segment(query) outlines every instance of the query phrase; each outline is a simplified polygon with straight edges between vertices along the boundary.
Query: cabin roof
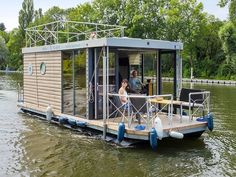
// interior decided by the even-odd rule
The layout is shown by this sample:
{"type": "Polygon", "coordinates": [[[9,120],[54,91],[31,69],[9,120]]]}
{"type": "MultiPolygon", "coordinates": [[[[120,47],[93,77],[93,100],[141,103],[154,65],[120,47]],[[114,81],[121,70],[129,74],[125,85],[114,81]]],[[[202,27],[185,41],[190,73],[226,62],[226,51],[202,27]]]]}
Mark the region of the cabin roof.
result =
{"type": "Polygon", "coordinates": [[[153,49],[178,50],[182,50],[183,48],[183,43],[179,42],[174,42],[161,40],[147,39],[132,38],[122,37],[115,37],[111,38],[105,38],[93,39],[81,41],[72,42],[64,43],[49,45],[40,46],[23,48],[22,53],[44,52],[53,51],[58,51],[75,49],[90,48],[108,46],[110,47],[125,48],[148,49],[153,49]]]}

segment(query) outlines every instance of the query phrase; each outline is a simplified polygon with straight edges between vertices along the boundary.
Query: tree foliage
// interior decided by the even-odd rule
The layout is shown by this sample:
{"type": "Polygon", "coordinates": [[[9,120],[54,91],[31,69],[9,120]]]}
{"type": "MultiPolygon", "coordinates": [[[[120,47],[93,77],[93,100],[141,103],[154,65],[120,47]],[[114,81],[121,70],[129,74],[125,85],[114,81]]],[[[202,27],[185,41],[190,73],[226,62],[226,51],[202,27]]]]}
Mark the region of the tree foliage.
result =
{"type": "Polygon", "coordinates": [[[223,49],[226,55],[226,59],[224,64],[221,68],[221,74],[230,78],[231,76],[235,77],[236,73],[236,30],[235,26],[232,22],[228,22],[220,29],[219,34],[221,39],[223,43],[223,49]]]}
{"type": "Polygon", "coordinates": [[[7,49],[4,38],[1,36],[0,37],[0,69],[5,69],[6,66],[4,66],[6,58],[7,58],[8,49],[7,49]]]}
{"type": "Polygon", "coordinates": [[[0,23],[0,31],[5,31],[6,28],[5,27],[4,23],[0,23]]]}
{"type": "Polygon", "coordinates": [[[236,81],[236,0],[222,0],[218,3],[222,6],[229,5],[229,21],[225,23],[219,31],[219,35],[223,45],[222,46],[223,49],[226,56],[226,60],[224,62],[220,67],[220,75],[227,77],[227,79],[235,79],[236,81]]]}
{"type": "MultiPolygon", "coordinates": [[[[75,7],[67,9],[62,9],[55,6],[43,13],[43,9],[34,10],[33,0],[24,0],[22,4],[22,8],[19,13],[19,28],[7,33],[0,22],[0,36],[3,37],[9,52],[5,61],[11,68],[18,69],[22,64],[22,60],[21,49],[24,45],[24,29],[28,27],[48,23],[53,21],[64,20],[101,23],[126,26],[125,34],[127,37],[148,38],[176,41],[180,41],[184,43],[183,60],[183,73],[185,77],[189,77],[190,73],[190,67],[194,67],[194,73],[195,77],[215,78],[215,77],[235,79],[236,37],[235,39],[236,23],[236,0],[218,0],[221,7],[229,5],[229,21],[224,22],[204,12],[203,13],[204,5],[196,0],[107,0],[94,0],[90,2],[79,4],[75,7]]],[[[65,27],[61,26],[59,30],[63,31],[65,27]]],[[[166,63],[166,67],[170,66],[170,63],[166,63]]]]}
{"type": "Polygon", "coordinates": [[[23,60],[22,56],[21,49],[24,44],[24,43],[21,42],[25,40],[21,34],[20,30],[16,29],[12,30],[9,35],[9,40],[7,44],[7,46],[9,50],[9,55],[7,61],[7,63],[10,69],[15,70],[21,70],[22,68],[23,60]]]}
{"type": "Polygon", "coordinates": [[[22,8],[19,13],[19,29],[21,32],[24,37],[25,35],[25,30],[33,20],[34,16],[34,7],[33,0],[24,0],[22,4],[22,8]]]}
{"type": "Polygon", "coordinates": [[[236,24],[236,0],[231,0],[229,8],[229,13],[230,19],[234,24],[235,26],[236,24]]]}

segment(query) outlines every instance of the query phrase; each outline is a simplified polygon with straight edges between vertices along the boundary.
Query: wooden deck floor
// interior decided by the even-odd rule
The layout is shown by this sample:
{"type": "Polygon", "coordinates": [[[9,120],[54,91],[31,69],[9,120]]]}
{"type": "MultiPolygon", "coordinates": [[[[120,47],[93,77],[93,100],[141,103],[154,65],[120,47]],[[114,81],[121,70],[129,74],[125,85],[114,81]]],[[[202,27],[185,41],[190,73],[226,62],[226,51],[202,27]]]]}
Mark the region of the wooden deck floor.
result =
{"type": "MultiPolygon", "coordinates": [[[[189,121],[189,117],[187,116],[183,116],[182,123],[180,120],[180,116],[178,115],[174,115],[172,119],[172,123],[170,123],[170,121],[166,115],[165,113],[161,114],[158,114],[159,118],[161,119],[164,132],[168,133],[170,131],[174,131],[181,132],[192,129],[193,130],[199,128],[203,130],[207,127],[207,123],[205,122],[197,122],[195,118],[191,121],[189,121]]],[[[133,118],[132,122],[130,127],[128,127],[128,119],[123,119],[126,121],[124,121],[126,129],[126,134],[129,135],[148,137],[145,139],[148,139],[150,128],[153,128],[151,124],[148,129],[146,124],[145,119],[141,119],[141,124],[147,127],[143,130],[135,130],[135,126],[139,125],[138,124],[138,121],[133,118]]],[[[99,130],[103,130],[104,124],[104,123],[103,119],[93,120],[89,120],[84,118],[62,114],[57,113],[56,115],[59,116],[64,116],[70,118],[68,119],[73,119],[85,122],[87,123],[88,127],[99,130]]],[[[115,118],[111,118],[106,120],[107,127],[108,132],[115,134],[117,134],[118,126],[122,119],[122,117],[119,117],[115,118]]],[[[37,112],[41,113],[45,116],[45,110],[41,109],[42,110],[32,108],[25,105],[21,105],[20,107],[21,107],[32,112],[37,112]]]]}
{"type": "MultiPolygon", "coordinates": [[[[175,131],[180,132],[187,129],[193,129],[199,127],[206,127],[208,123],[204,122],[200,122],[195,120],[190,121],[188,116],[183,116],[182,121],[181,123],[180,118],[180,116],[178,115],[174,115],[172,119],[172,123],[171,124],[168,118],[164,113],[163,115],[159,115],[160,120],[161,118],[163,129],[163,131],[167,132],[171,131],[175,131]]],[[[144,136],[148,136],[149,134],[150,129],[145,128],[145,130],[135,130],[135,126],[139,125],[138,124],[138,120],[134,120],[136,119],[134,117],[132,123],[130,127],[128,127],[128,121],[126,118],[124,122],[125,123],[126,131],[127,134],[139,135],[144,136]]],[[[108,130],[114,131],[117,132],[119,122],[121,122],[122,118],[123,117],[118,117],[116,118],[112,118],[107,120],[106,122],[108,130]]],[[[104,123],[103,119],[95,120],[89,120],[73,116],[73,118],[77,119],[78,120],[87,122],[89,126],[94,126],[102,128],[104,127],[104,123]]],[[[143,120],[141,120],[141,125],[147,126],[146,122],[143,120]]],[[[152,128],[152,125],[150,125],[150,128],[152,128]]],[[[61,115],[65,116],[64,114],[61,115]]]]}

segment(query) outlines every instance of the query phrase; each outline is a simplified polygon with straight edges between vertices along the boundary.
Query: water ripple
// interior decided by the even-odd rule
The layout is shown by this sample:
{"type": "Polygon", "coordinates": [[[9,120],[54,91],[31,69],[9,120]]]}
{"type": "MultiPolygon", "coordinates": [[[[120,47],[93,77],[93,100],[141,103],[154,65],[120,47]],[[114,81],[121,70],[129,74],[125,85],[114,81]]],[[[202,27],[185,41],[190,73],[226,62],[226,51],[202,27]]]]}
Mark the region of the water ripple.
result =
{"type": "Polygon", "coordinates": [[[202,176],[236,176],[236,142],[235,138],[236,130],[236,118],[235,101],[236,89],[232,87],[205,86],[205,89],[212,91],[212,106],[215,119],[215,128],[213,132],[205,132],[199,139],[193,140],[173,140],[159,141],[157,152],[152,151],[148,143],[144,145],[131,148],[121,148],[112,144],[108,144],[96,137],[74,132],[64,128],[50,124],[44,121],[36,119],[18,112],[16,104],[16,98],[15,83],[9,80],[9,76],[0,77],[0,176],[6,177],[23,176],[50,176],[61,177],[67,176],[76,177],[108,177],[112,176],[121,177],[137,177],[176,176],[186,177],[191,176],[195,177],[202,176]]]}

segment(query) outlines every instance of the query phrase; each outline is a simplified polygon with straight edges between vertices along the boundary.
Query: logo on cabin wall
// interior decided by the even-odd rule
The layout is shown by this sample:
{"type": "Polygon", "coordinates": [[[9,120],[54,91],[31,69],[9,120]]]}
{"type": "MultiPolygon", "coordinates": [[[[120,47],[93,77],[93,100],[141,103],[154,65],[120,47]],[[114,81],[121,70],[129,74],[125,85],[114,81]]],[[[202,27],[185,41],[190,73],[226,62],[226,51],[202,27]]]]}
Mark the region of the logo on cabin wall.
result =
{"type": "Polygon", "coordinates": [[[28,65],[28,74],[31,75],[33,74],[33,67],[31,63],[28,65]]]}
{"type": "Polygon", "coordinates": [[[40,72],[43,76],[46,72],[46,65],[43,61],[40,65],[40,72]]]}

